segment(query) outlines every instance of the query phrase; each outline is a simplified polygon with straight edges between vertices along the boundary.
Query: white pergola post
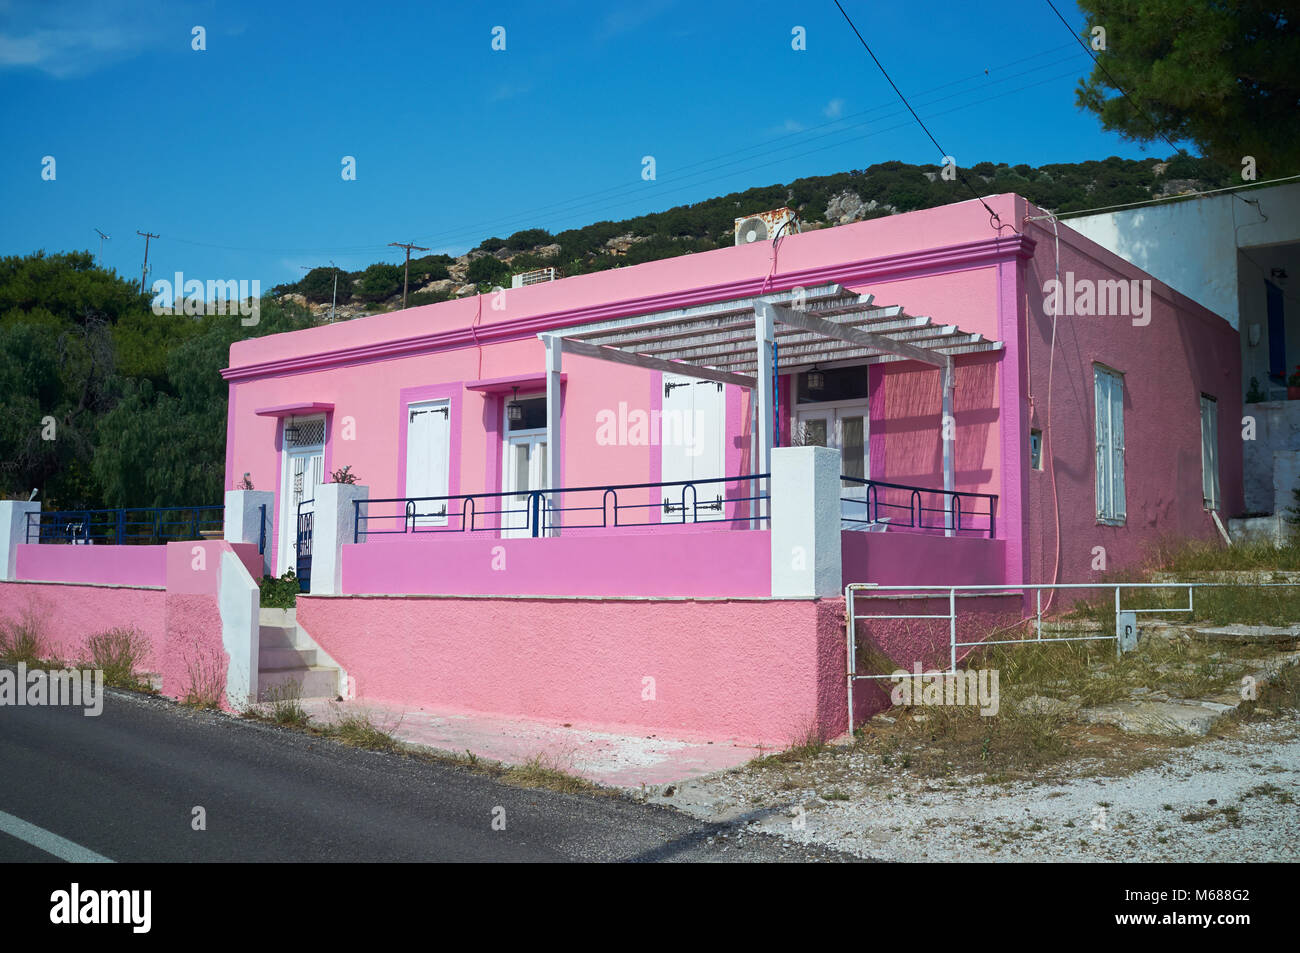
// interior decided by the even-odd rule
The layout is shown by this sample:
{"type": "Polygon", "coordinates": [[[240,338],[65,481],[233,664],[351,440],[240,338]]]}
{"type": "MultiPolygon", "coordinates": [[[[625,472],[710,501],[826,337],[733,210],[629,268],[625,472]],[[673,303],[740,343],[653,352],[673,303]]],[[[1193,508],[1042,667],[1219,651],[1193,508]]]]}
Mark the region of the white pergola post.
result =
{"type": "Polygon", "coordinates": [[[941,432],[944,489],[946,494],[945,505],[945,524],[947,537],[954,535],[954,499],[951,495],[955,486],[954,458],[955,432],[955,418],[953,414],[954,364],[952,358],[948,357],[942,369],[942,409],[941,432]]]}
{"type": "Polygon", "coordinates": [[[774,307],[766,300],[756,299],[754,303],[755,324],[756,361],[754,394],[757,405],[757,439],[758,450],[754,473],[771,472],[771,452],[774,442],[773,419],[774,394],[773,390],[772,371],[774,355],[775,322],[774,307]]]}
{"type": "MultiPolygon", "coordinates": [[[[562,433],[561,429],[562,397],[561,376],[563,353],[560,339],[552,335],[544,335],[543,340],[546,348],[547,456],[546,490],[555,490],[561,485],[561,447],[562,433]]],[[[559,536],[559,515],[557,511],[551,515],[552,528],[546,535],[559,536]]],[[[544,518],[544,510],[539,515],[539,519],[544,518]]]]}

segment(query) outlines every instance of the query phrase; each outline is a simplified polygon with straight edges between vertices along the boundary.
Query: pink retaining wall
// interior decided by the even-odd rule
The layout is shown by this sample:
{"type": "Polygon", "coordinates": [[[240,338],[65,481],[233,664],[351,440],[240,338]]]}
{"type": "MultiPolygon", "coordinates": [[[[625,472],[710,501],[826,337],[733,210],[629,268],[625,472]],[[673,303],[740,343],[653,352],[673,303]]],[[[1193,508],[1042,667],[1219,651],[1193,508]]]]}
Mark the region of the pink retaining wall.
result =
{"type": "Polygon", "coordinates": [[[499,539],[488,536],[434,533],[375,538],[367,542],[342,546],[342,585],[346,593],[377,594],[661,596],[765,596],[770,594],[770,532],[761,530],[691,529],[665,527],[650,533],[628,530],[606,535],[567,535],[556,538],[499,539]]]}
{"type": "Polygon", "coordinates": [[[433,705],[589,725],[669,731],[757,742],[789,743],[818,720],[830,734],[842,732],[846,725],[844,600],[640,600],[417,598],[303,596],[298,600],[297,619],[307,632],[355,678],[358,697],[408,706],[433,705]]]}
{"type": "Polygon", "coordinates": [[[18,544],[15,568],[17,577],[23,580],[73,582],[96,585],[163,586],[166,581],[165,546],[18,544]]]}
{"type": "MultiPolygon", "coordinates": [[[[165,593],[162,589],[46,583],[0,582],[0,617],[16,622],[27,611],[40,618],[45,644],[43,653],[62,659],[75,661],[90,656],[85,641],[91,636],[115,628],[137,628],[150,644],[150,658],[146,659],[143,668],[148,671],[159,671],[162,665],[165,628],[164,607],[165,593]]],[[[91,547],[50,546],[45,548],[69,549],[91,547]]]]}
{"type": "Polygon", "coordinates": [[[991,585],[1003,583],[1005,540],[976,537],[955,537],[898,531],[873,532],[843,531],[840,536],[844,584],[873,582],[878,585],[991,585]]]}

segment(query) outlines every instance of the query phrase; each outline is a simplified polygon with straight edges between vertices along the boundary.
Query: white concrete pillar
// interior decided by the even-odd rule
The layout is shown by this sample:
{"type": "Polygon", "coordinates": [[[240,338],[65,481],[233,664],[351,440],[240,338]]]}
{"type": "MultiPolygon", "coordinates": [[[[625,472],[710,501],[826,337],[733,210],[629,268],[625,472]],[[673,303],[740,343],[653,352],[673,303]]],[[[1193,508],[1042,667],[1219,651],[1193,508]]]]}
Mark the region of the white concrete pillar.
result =
{"type": "MultiPolygon", "coordinates": [[[[561,455],[563,451],[562,416],[562,372],[563,352],[560,340],[551,334],[543,337],[546,349],[547,447],[547,464],[546,489],[560,488],[561,478],[561,455]]],[[[549,521],[552,525],[551,531],[542,535],[559,536],[560,512],[555,512],[549,518],[543,513],[538,515],[543,524],[549,521]]],[[[554,507],[564,507],[565,501],[552,497],[554,507]]]]}
{"type": "Polygon", "coordinates": [[[832,597],[842,592],[841,527],[841,458],[838,450],[824,447],[780,447],[771,450],[771,584],[773,597],[832,597]]]}
{"type": "MultiPolygon", "coordinates": [[[[369,489],[366,485],[326,483],[315,488],[314,514],[312,528],[312,554],[310,594],[337,594],[342,591],[341,574],[342,545],[353,543],[356,530],[356,500],[368,499],[369,489]]],[[[364,541],[363,533],[355,541],[364,541]]]]}
{"type": "Polygon", "coordinates": [[[229,657],[226,682],[227,702],[234,711],[241,711],[257,700],[260,640],[260,590],[237,555],[230,551],[223,551],[220,560],[220,583],[217,595],[222,624],[222,644],[229,657]]]}
{"type": "Polygon", "coordinates": [[[275,497],[272,491],[242,490],[228,490],[225,494],[224,529],[224,540],[234,543],[258,543],[263,540],[263,575],[273,574],[272,532],[275,518],[275,497]]]}
{"type": "MultiPolygon", "coordinates": [[[[14,501],[0,501],[0,580],[9,581],[16,579],[16,548],[20,543],[28,542],[29,514],[41,512],[41,502],[14,501]]],[[[36,542],[38,520],[31,520],[33,537],[32,541],[36,542]]]]}
{"type": "Polygon", "coordinates": [[[775,395],[773,387],[773,373],[775,329],[774,310],[768,302],[760,299],[755,302],[756,383],[754,398],[757,404],[758,424],[757,430],[758,454],[755,472],[768,472],[771,466],[771,453],[775,440],[773,422],[775,395]]]}

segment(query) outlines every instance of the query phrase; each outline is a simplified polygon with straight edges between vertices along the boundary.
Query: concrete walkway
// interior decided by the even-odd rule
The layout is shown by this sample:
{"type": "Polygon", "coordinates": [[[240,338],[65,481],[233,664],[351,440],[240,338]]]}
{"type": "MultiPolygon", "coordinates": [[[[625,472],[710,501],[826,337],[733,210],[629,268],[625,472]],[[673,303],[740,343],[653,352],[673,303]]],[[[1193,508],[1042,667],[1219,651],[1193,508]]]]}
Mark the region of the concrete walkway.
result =
{"type": "Polygon", "coordinates": [[[732,768],[774,750],[727,741],[622,732],[463,711],[403,708],[362,701],[339,702],[320,699],[303,699],[302,706],[316,720],[328,723],[349,712],[367,713],[372,723],[404,742],[462,755],[468,751],[482,758],[513,765],[539,758],[543,765],[605,785],[635,790],[672,784],[732,768]]]}

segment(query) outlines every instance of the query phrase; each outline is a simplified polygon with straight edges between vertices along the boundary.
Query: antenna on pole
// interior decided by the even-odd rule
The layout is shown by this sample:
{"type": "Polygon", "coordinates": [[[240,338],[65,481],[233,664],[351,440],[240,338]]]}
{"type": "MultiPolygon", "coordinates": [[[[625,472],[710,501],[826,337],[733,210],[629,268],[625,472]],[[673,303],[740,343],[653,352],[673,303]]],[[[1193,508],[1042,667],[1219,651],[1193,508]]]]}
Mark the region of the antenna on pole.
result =
{"type": "Polygon", "coordinates": [[[408,243],[394,242],[389,244],[390,246],[404,248],[406,252],[406,256],[404,272],[403,293],[403,302],[402,307],[404,311],[407,306],[407,290],[409,274],[409,263],[411,250],[427,251],[430,249],[408,243]]]}
{"type": "Polygon", "coordinates": [[[148,267],[147,261],[148,257],[149,239],[161,237],[157,234],[150,233],[137,230],[138,235],[145,237],[146,241],[144,257],[144,261],[142,267],[142,271],[141,294],[145,292],[147,279],[148,267]]]}
{"type": "Polygon", "coordinates": [[[103,245],[105,240],[110,240],[111,237],[98,228],[94,228],[100,239],[100,247],[99,262],[102,267],[103,245]]]}

